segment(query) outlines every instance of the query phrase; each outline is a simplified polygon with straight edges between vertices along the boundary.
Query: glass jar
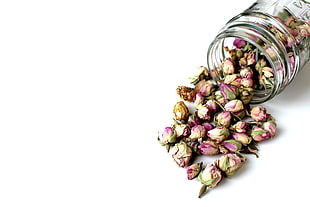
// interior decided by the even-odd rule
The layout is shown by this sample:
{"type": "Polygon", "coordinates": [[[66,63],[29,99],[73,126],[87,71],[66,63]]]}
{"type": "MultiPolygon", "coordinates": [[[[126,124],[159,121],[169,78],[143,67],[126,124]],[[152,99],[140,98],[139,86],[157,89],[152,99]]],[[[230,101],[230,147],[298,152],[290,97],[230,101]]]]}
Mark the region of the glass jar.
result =
{"type": "Polygon", "coordinates": [[[264,55],[273,71],[274,78],[274,82],[272,87],[261,89],[255,89],[254,97],[251,102],[254,103],[261,103],[269,100],[279,93],[290,83],[301,68],[309,61],[310,57],[310,2],[303,0],[259,0],[242,13],[231,19],[220,31],[209,47],[207,55],[207,64],[210,73],[214,81],[222,81],[224,77],[222,63],[230,55],[226,47],[232,47],[234,40],[239,39],[244,40],[254,46],[260,53],[264,55]]]}

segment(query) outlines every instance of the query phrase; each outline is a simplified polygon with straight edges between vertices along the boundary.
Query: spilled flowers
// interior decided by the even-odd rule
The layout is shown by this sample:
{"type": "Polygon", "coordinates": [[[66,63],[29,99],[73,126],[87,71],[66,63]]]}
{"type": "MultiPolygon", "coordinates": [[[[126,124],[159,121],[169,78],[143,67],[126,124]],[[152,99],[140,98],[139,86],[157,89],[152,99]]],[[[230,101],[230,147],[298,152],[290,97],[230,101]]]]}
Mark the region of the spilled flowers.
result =
{"type": "Polygon", "coordinates": [[[233,49],[226,49],[231,56],[222,61],[222,68],[223,78],[219,83],[215,83],[211,78],[207,69],[202,66],[198,68],[198,74],[190,79],[191,83],[194,87],[179,86],[176,91],[182,100],[176,103],[173,108],[173,124],[165,128],[158,138],[158,142],[165,147],[176,164],[180,167],[186,169],[187,177],[190,180],[198,180],[202,185],[199,195],[200,198],[205,193],[208,188],[215,188],[224,178],[231,177],[247,162],[246,154],[253,154],[257,156],[257,145],[261,142],[273,138],[276,134],[276,123],[274,118],[267,112],[266,108],[260,105],[252,106],[250,103],[254,95],[254,90],[266,89],[272,87],[273,79],[273,72],[263,56],[254,55],[255,49],[245,41],[240,39],[235,39],[233,49]],[[197,157],[210,156],[218,155],[213,163],[195,162],[197,157]]]}

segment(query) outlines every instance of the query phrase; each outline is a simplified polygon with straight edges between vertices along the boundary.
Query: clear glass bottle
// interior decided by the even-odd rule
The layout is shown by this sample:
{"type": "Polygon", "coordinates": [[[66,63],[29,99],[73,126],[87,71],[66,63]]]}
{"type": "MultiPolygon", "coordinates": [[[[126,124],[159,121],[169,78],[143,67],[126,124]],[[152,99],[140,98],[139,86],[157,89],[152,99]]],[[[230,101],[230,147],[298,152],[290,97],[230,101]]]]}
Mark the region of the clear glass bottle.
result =
{"type": "Polygon", "coordinates": [[[252,103],[261,103],[271,99],[282,91],[293,79],[298,72],[310,59],[310,0],[259,0],[243,12],[230,20],[218,34],[209,47],[207,57],[207,64],[213,79],[217,81],[223,79],[222,66],[222,61],[229,56],[228,51],[224,48],[232,46],[234,39],[239,38],[245,40],[257,48],[265,56],[274,72],[274,84],[272,88],[261,90],[255,90],[255,94],[252,103]]]}

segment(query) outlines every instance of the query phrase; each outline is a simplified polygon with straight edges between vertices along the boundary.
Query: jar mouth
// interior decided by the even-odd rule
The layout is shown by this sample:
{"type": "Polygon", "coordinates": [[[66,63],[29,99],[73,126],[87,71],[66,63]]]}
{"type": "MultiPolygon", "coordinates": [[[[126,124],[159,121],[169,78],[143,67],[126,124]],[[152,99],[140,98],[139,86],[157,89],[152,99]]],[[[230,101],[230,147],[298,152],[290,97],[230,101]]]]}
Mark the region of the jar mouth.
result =
{"type": "MultiPolygon", "coordinates": [[[[290,64],[285,48],[269,31],[257,24],[246,22],[231,21],[226,28],[220,31],[220,32],[209,47],[207,55],[207,65],[212,78],[218,83],[222,80],[223,76],[218,72],[222,70],[222,62],[224,59],[229,57],[229,53],[225,51],[225,47],[231,47],[233,45],[233,41],[237,38],[242,39],[256,47],[258,51],[264,55],[268,62],[274,73],[274,82],[273,87],[261,90],[259,89],[255,89],[254,96],[251,103],[262,103],[273,98],[276,95],[281,92],[286,85],[290,82],[295,74],[290,72],[295,70],[291,68],[290,64]]],[[[297,64],[298,61],[294,60],[297,64]]]]}

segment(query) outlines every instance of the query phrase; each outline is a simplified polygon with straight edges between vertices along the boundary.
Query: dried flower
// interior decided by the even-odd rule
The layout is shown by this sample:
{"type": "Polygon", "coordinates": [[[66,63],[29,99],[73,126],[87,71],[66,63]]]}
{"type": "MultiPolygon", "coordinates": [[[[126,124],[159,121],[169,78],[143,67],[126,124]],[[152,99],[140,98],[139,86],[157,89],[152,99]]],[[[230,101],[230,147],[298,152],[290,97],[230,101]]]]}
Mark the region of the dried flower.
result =
{"type": "Polygon", "coordinates": [[[234,63],[231,58],[226,58],[224,61],[223,59],[222,66],[223,73],[227,75],[228,74],[233,74],[235,70],[235,68],[234,63]]]}
{"type": "Polygon", "coordinates": [[[217,167],[216,165],[212,164],[208,164],[200,173],[198,176],[198,180],[203,184],[211,188],[212,188],[218,185],[222,179],[223,177],[221,172],[217,167]]]}
{"type": "Polygon", "coordinates": [[[232,100],[227,103],[224,107],[226,111],[233,112],[237,112],[243,110],[244,108],[242,101],[235,99],[236,100],[232,100]]]}
{"type": "Polygon", "coordinates": [[[241,101],[245,104],[249,104],[253,98],[254,96],[254,89],[252,88],[241,88],[240,91],[240,97],[241,101]]]}
{"type": "Polygon", "coordinates": [[[207,131],[211,130],[212,128],[213,130],[213,125],[212,124],[208,122],[205,122],[201,125],[204,126],[207,131]]]}
{"type": "Polygon", "coordinates": [[[177,94],[181,97],[180,98],[186,101],[188,101],[193,102],[195,97],[196,93],[193,89],[193,88],[188,87],[184,86],[178,86],[176,90],[177,94]]]}
{"type": "Polygon", "coordinates": [[[225,99],[227,99],[231,100],[236,99],[237,96],[239,92],[237,88],[237,87],[224,83],[221,83],[220,86],[220,90],[225,99]]]}
{"type": "Polygon", "coordinates": [[[234,139],[240,142],[241,143],[243,144],[241,145],[247,146],[252,140],[252,138],[245,133],[233,133],[232,135],[234,139]]]}
{"type": "Polygon", "coordinates": [[[191,131],[191,130],[188,124],[176,124],[175,127],[176,136],[177,138],[182,137],[188,137],[190,135],[191,131]]]}
{"type": "Polygon", "coordinates": [[[206,106],[207,105],[209,110],[210,110],[211,113],[213,113],[217,112],[218,108],[218,104],[213,100],[209,100],[206,102],[206,106]]]}
{"type": "Polygon", "coordinates": [[[242,166],[246,159],[245,157],[241,157],[238,155],[234,153],[230,153],[222,156],[218,159],[215,162],[216,166],[218,166],[220,170],[224,172],[227,177],[229,177],[236,173],[242,166]]]}
{"type": "Polygon", "coordinates": [[[256,121],[265,121],[267,118],[266,108],[262,106],[259,105],[254,107],[251,110],[251,117],[256,121]]]}
{"type": "Polygon", "coordinates": [[[217,127],[207,132],[207,136],[213,141],[217,143],[219,143],[227,139],[230,134],[228,129],[225,127],[217,127]]]}
{"type": "Polygon", "coordinates": [[[196,125],[200,125],[201,123],[200,119],[199,118],[195,112],[194,114],[190,115],[188,119],[188,124],[192,127],[196,125]]]}
{"type": "Polygon", "coordinates": [[[175,131],[172,127],[166,127],[163,132],[161,138],[159,140],[160,144],[164,145],[168,143],[174,143],[176,140],[177,135],[175,131]]]}
{"type": "Polygon", "coordinates": [[[244,133],[247,132],[248,128],[249,128],[249,124],[247,122],[243,121],[240,121],[238,122],[231,127],[230,128],[230,129],[240,133],[244,133]]]}
{"type": "Polygon", "coordinates": [[[253,70],[252,69],[247,67],[248,68],[244,68],[240,70],[240,74],[241,78],[248,78],[252,79],[253,77],[253,70]]]}
{"type": "Polygon", "coordinates": [[[178,143],[172,148],[171,153],[172,157],[174,160],[178,165],[179,166],[183,168],[188,165],[191,159],[192,155],[192,149],[184,142],[182,141],[178,143]]]}
{"type": "Polygon", "coordinates": [[[206,136],[206,130],[204,126],[200,125],[198,125],[194,126],[191,130],[191,133],[189,137],[192,141],[194,141],[198,139],[203,138],[206,136]]]}
{"type": "Polygon", "coordinates": [[[241,48],[245,47],[246,43],[246,41],[242,39],[238,38],[235,38],[234,43],[233,41],[233,45],[237,48],[241,48]]]}
{"type": "Polygon", "coordinates": [[[231,122],[232,116],[230,112],[222,112],[218,113],[215,117],[215,122],[220,125],[225,127],[229,127],[231,122]]]}
{"type": "Polygon", "coordinates": [[[228,140],[226,140],[221,143],[221,147],[222,145],[226,150],[227,148],[228,152],[223,152],[225,153],[232,152],[236,152],[241,150],[242,146],[242,145],[239,141],[230,139],[228,140]]]}
{"type": "Polygon", "coordinates": [[[204,101],[204,96],[199,92],[198,92],[195,97],[194,105],[196,109],[197,107],[197,109],[203,105],[204,101]]]}
{"type": "Polygon", "coordinates": [[[250,65],[256,64],[255,53],[252,51],[248,54],[247,59],[247,63],[248,67],[250,65]]]}
{"type": "Polygon", "coordinates": [[[197,113],[197,115],[200,119],[205,120],[210,120],[211,118],[211,112],[208,106],[208,105],[205,104],[198,108],[197,113]]]}
{"type": "Polygon", "coordinates": [[[251,135],[254,140],[258,142],[264,141],[271,138],[271,136],[270,132],[260,127],[256,126],[254,126],[252,130],[251,135]]]}
{"type": "Polygon", "coordinates": [[[252,87],[253,85],[253,80],[249,78],[242,78],[240,84],[243,86],[249,88],[247,87],[252,87]]]}
{"type": "Polygon", "coordinates": [[[181,102],[178,102],[174,105],[173,112],[176,120],[184,120],[188,118],[189,114],[189,110],[183,101],[179,101],[181,102]]]}
{"type": "Polygon", "coordinates": [[[270,136],[270,138],[273,138],[276,134],[276,123],[273,121],[267,121],[269,122],[265,122],[262,126],[263,129],[269,132],[270,136]]]}
{"type": "Polygon", "coordinates": [[[200,172],[202,167],[202,163],[200,162],[201,163],[196,163],[189,166],[186,170],[188,180],[191,180],[198,176],[198,175],[200,172]]]}
{"type": "Polygon", "coordinates": [[[210,156],[219,154],[219,150],[218,146],[215,142],[209,141],[203,141],[198,147],[198,148],[203,155],[207,155],[210,156]]]}
{"type": "Polygon", "coordinates": [[[231,74],[233,75],[229,75],[225,76],[224,81],[224,83],[232,85],[238,87],[240,87],[241,78],[239,74],[231,74]]]}

